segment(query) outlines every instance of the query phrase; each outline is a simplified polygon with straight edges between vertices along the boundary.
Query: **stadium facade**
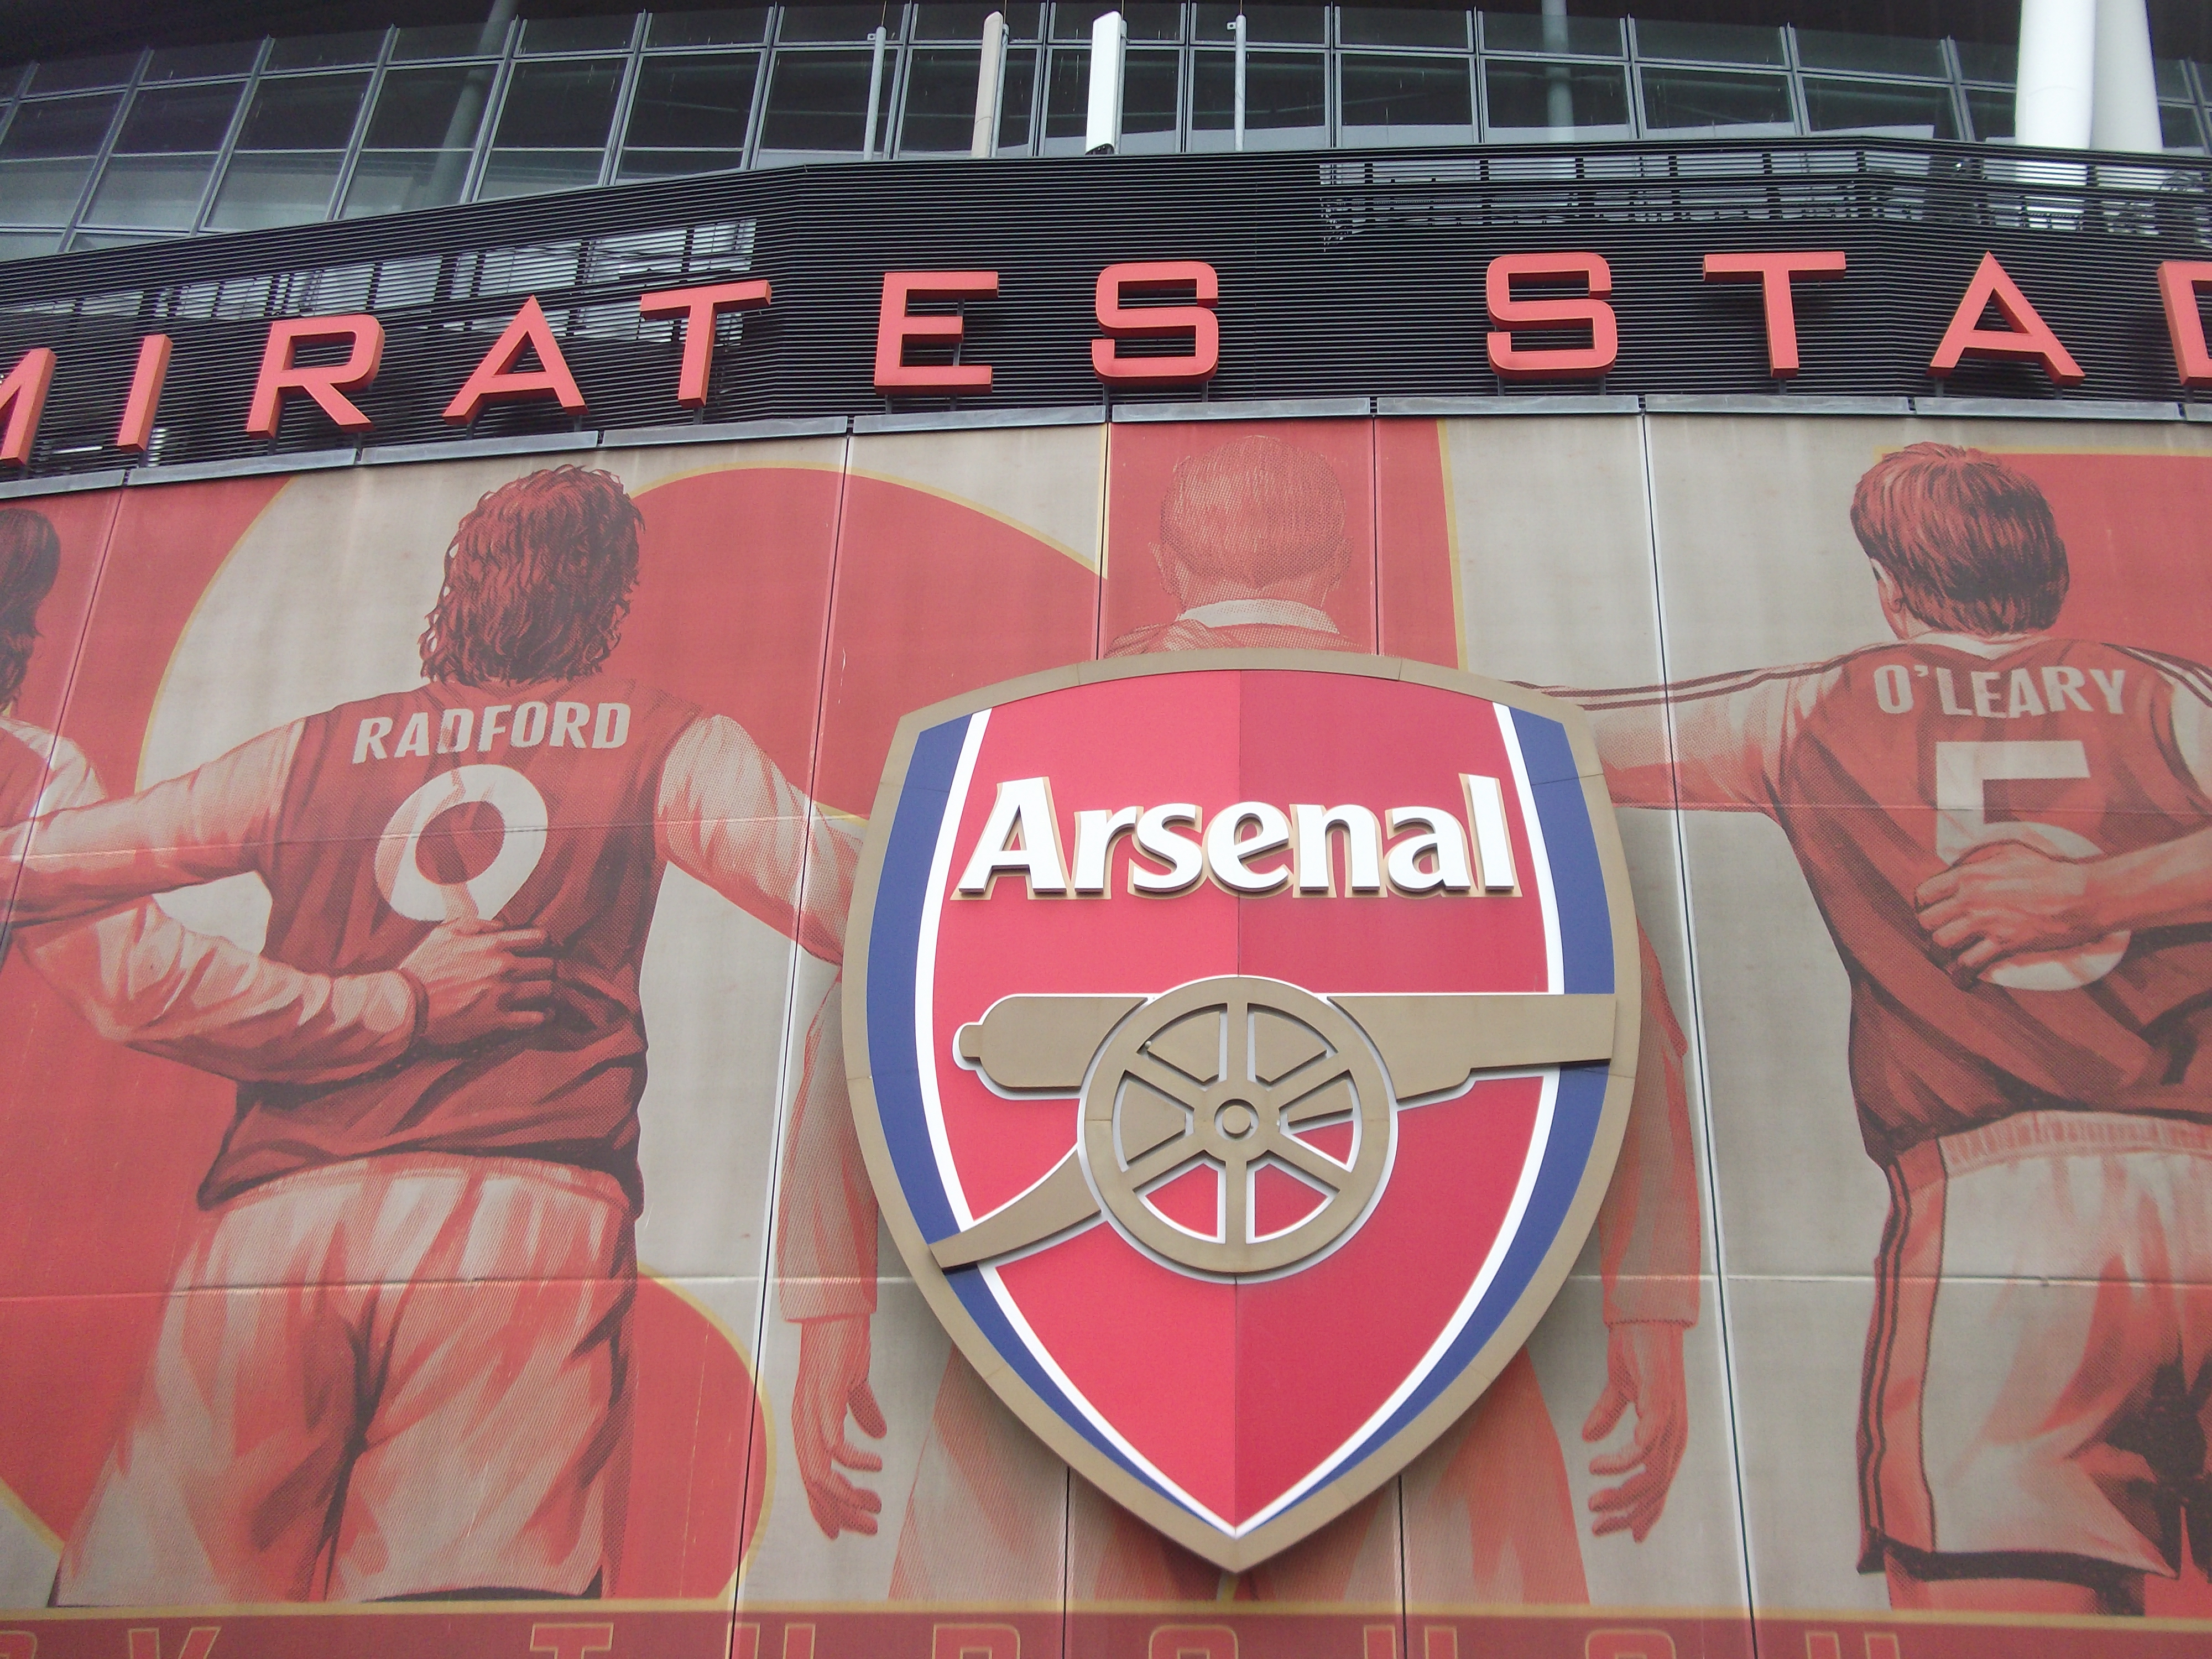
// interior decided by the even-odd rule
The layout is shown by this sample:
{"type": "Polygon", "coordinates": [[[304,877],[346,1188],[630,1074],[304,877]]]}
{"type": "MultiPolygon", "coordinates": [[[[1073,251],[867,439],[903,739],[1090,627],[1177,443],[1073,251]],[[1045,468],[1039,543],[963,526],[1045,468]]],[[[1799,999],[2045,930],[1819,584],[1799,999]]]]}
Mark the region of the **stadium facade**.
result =
{"type": "Polygon", "coordinates": [[[24,19],[0,101],[0,1659],[404,1654],[1637,1659],[2181,1656],[2212,1639],[2212,34],[2195,7],[2118,0],[1437,7],[896,3],[685,10],[347,3],[301,13],[90,7],[24,19]]]}

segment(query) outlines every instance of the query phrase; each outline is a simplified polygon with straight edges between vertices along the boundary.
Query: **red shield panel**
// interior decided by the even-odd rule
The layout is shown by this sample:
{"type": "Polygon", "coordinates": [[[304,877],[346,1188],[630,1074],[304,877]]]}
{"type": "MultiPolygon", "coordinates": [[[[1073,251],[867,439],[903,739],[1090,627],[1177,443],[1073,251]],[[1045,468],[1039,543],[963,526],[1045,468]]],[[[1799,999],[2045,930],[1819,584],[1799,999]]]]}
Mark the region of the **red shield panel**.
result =
{"type": "Polygon", "coordinates": [[[872,822],[848,966],[848,1068],[872,1176],[906,1261],[967,1357],[1024,1420],[1102,1488],[1187,1546],[1234,1570],[1272,1554],[1371,1492],[1466,1408],[1521,1342],[1569,1267],[1606,1185],[1626,1114],[1637,1023],[1633,922],[1611,808],[1578,712],[1520,690],[1395,659],[1227,652],[1066,669],[918,713],[902,722],[872,822]]]}

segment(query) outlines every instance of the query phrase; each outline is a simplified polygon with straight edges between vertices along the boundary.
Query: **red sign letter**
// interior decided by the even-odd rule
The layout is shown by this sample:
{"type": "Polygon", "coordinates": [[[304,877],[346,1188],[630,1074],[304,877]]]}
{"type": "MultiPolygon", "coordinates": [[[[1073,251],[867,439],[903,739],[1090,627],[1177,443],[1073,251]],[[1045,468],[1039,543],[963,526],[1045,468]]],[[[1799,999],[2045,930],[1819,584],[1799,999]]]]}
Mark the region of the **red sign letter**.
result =
{"type": "Polygon", "coordinates": [[[1495,373],[1506,379],[1595,378],[1604,375],[1617,358],[1618,337],[1614,313],[1603,299],[1611,293],[1609,265],[1600,255],[1589,252],[1509,254],[1491,261],[1485,280],[1488,313],[1498,330],[1487,335],[1488,360],[1495,373]],[[1518,348],[1515,345],[1511,330],[1564,324],[1586,324],[1593,336],[1588,347],[1518,348]],[[1577,278],[1587,281],[1588,296],[1516,299],[1511,289],[1515,280],[1577,278]]]}
{"type": "Polygon", "coordinates": [[[907,308],[911,299],[942,300],[997,295],[999,279],[996,271],[939,271],[932,272],[887,272],[884,276],[874,371],[874,386],[880,392],[984,391],[991,385],[992,371],[988,365],[944,364],[908,365],[903,359],[907,342],[920,339],[959,343],[963,334],[963,319],[958,315],[911,315],[907,308]]]}
{"type": "Polygon", "coordinates": [[[1838,276],[1845,270],[1846,255],[1841,251],[1827,252],[1709,253],[1703,263],[1705,281],[1759,279],[1762,283],[1771,376],[1780,379],[1795,375],[1800,368],[1790,280],[1797,276],[1814,278],[1838,276]]]}
{"type": "Polygon", "coordinates": [[[2197,296],[2200,287],[2212,283],[2212,263],[2168,261],[2159,265],[2159,283],[2181,386],[2197,389],[2212,385],[2212,351],[2209,351],[2197,296]]]}
{"type": "Polygon", "coordinates": [[[988,1624],[957,1624],[933,1626],[932,1659],[1021,1659],[1018,1631],[1011,1626],[988,1624]]]}
{"type": "Polygon", "coordinates": [[[2050,379],[2061,388],[2078,385],[2087,378],[2084,373],[1993,256],[1986,252],[1929,365],[1930,374],[1943,379],[1957,369],[1963,356],[1969,354],[2040,362],[2050,379]],[[1984,331],[1979,325],[1984,311],[1994,301],[2008,327],[1984,331]]]}
{"type": "Polygon", "coordinates": [[[1218,371],[1219,325],[1212,309],[1218,298],[1218,276],[1212,265],[1194,260],[1119,264],[1102,270],[1096,289],[1096,315],[1109,338],[1091,342],[1091,356],[1096,375],[1110,385],[1192,386],[1205,384],[1218,371]],[[1191,352],[1188,356],[1121,356],[1116,342],[1135,338],[1175,338],[1186,336],[1191,340],[1191,352]],[[1126,296],[1185,289],[1193,289],[1193,305],[1129,308],[1121,302],[1126,296]]]}
{"type": "Polygon", "coordinates": [[[280,397],[286,392],[305,392],[343,432],[366,431],[373,423],[343,392],[371,384],[377,373],[384,341],[381,325],[373,316],[365,314],[282,319],[271,323],[245,428],[251,436],[272,437],[276,434],[280,397]],[[292,358],[301,343],[342,340],[351,343],[348,357],[341,363],[295,368],[292,358]]]}
{"type": "Polygon", "coordinates": [[[613,1647],[614,1632],[612,1623],[533,1623],[531,1632],[531,1652],[553,1656],[555,1659],[585,1659],[585,1656],[609,1651],[613,1647]]]}
{"type": "Polygon", "coordinates": [[[681,406],[696,408],[706,404],[716,316],[726,310],[765,307],[771,301],[771,285],[766,279],[652,292],[641,295],[638,305],[641,314],[649,317],[682,313],[684,317],[684,345],[677,400],[681,406]]]}
{"type": "Polygon", "coordinates": [[[117,448],[142,454],[149,447],[155,413],[173,347],[170,337],[156,333],[143,337],[125,406],[115,441],[117,448]]]}
{"type": "Polygon", "coordinates": [[[27,350],[0,383],[0,417],[4,417],[4,428],[0,428],[0,461],[27,466],[57,362],[52,349],[39,346],[27,350]]]}
{"type": "Polygon", "coordinates": [[[37,1639],[34,1633],[27,1632],[0,1631],[0,1659],[34,1659],[37,1649],[37,1639]]]}
{"type": "Polygon", "coordinates": [[[472,420],[486,401],[553,394],[566,412],[581,413],[586,401],[568,367],[538,300],[532,295],[474,370],[443,414],[446,420],[460,424],[472,420]],[[514,368],[526,345],[534,350],[541,367],[537,371],[518,370],[514,368]]]}

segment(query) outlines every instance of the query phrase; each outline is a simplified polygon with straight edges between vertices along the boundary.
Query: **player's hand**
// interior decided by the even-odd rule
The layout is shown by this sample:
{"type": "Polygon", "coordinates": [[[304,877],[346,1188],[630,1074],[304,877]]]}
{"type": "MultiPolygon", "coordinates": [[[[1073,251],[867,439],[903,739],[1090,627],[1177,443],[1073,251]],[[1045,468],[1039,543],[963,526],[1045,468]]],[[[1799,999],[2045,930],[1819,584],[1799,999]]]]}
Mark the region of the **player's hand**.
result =
{"type": "Polygon", "coordinates": [[[487,1036],[536,1030],[548,1020],[555,993],[555,962],[546,952],[547,935],[538,929],[501,929],[493,921],[465,919],[438,926],[399,965],[422,985],[428,1000],[424,1040],[439,1047],[461,1046],[487,1036]]]}
{"type": "Polygon", "coordinates": [[[2061,858],[2018,841],[1981,846],[1918,887],[1914,900],[1921,924],[1940,948],[1953,952],[1958,968],[1975,973],[2002,958],[2026,951],[2046,951],[2092,942],[2108,932],[2094,914],[2093,862],[2061,858]]]}
{"type": "Polygon", "coordinates": [[[1582,1428],[1583,1440],[1593,1444],[1610,1436],[1631,1406],[1637,1414],[1632,1444],[1622,1451],[1593,1456],[1589,1472],[1598,1477],[1626,1476],[1619,1485],[1594,1492],[1588,1502],[1595,1516],[1592,1530],[1598,1537],[1626,1529],[1640,1543],[1660,1517],[1672,1482],[1686,1450],[1688,1416],[1682,1354],[1685,1326],[1642,1320],[1608,1328],[1607,1385],[1582,1428]]]}
{"type": "Polygon", "coordinates": [[[868,1380],[871,1356],[869,1319],[864,1315],[803,1321],[800,1354],[792,1411],[793,1432],[800,1476],[814,1519],[824,1535],[834,1540],[842,1531],[875,1535],[882,1502],[878,1494],[848,1480],[839,1468],[872,1474],[884,1467],[881,1456],[853,1445],[845,1433],[848,1413],[870,1438],[883,1439],[888,1428],[868,1380]]]}

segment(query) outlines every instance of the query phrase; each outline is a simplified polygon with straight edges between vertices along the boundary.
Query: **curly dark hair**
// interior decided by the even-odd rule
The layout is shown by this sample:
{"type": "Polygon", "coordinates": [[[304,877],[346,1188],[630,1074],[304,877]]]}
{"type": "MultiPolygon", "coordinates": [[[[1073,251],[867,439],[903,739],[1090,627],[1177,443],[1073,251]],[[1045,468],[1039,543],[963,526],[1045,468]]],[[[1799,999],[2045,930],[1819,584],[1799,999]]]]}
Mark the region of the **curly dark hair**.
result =
{"type": "Polygon", "coordinates": [[[447,553],[442,591],[419,641],[424,675],[429,680],[470,685],[580,678],[597,672],[617,644],[638,574],[640,514],[619,480],[605,471],[562,465],[525,476],[487,494],[461,521],[447,553]]]}
{"type": "Polygon", "coordinates": [[[27,672],[33,647],[39,636],[36,623],[38,611],[55,584],[59,567],[59,542],[52,526],[42,514],[27,507],[0,508],[0,711],[14,703],[27,672]]]}

